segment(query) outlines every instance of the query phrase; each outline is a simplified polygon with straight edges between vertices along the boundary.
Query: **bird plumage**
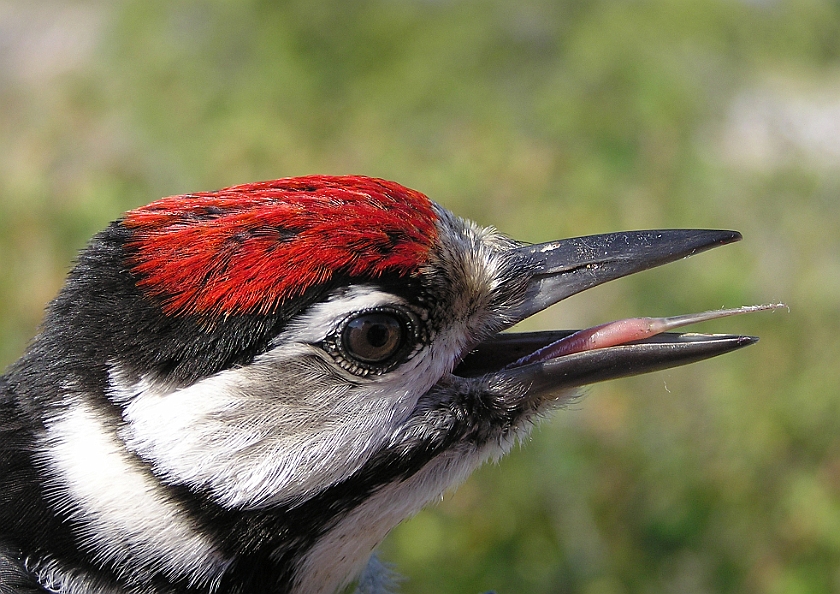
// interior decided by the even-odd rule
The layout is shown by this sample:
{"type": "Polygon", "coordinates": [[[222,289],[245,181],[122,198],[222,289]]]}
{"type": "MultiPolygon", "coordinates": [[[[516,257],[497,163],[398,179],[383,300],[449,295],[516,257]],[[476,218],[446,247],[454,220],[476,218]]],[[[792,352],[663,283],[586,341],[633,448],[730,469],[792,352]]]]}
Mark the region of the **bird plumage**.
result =
{"type": "Polygon", "coordinates": [[[93,238],[47,311],[41,331],[22,358],[0,378],[0,592],[288,593],[311,594],[335,592],[356,577],[388,530],[464,479],[485,460],[503,455],[540,415],[560,403],[584,383],[697,360],[751,343],[746,337],[672,338],[518,363],[519,352],[553,343],[559,335],[498,335],[501,330],[575,291],[736,239],[734,232],[638,232],[528,246],[454,216],[421,194],[392,182],[358,176],[311,176],[244,185],[213,192],[166,198],[127,213],[93,238]]]}
{"type": "Polygon", "coordinates": [[[311,176],[236,186],[212,193],[199,193],[162,199],[127,213],[121,224],[132,232],[128,245],[132,270],[139,278],[139,285],[149,294],[160,298],[166,313],[222,314],[269,313],[290,299],[301,295],[312,286],[324,286],[340,273],[352,278],[376,279],[388,273],[404,276],[415,272],[428,260],[429,252],[436,239],[436,213],[430,200],[420,193],[388,181],[356,176],[311,176]]]}

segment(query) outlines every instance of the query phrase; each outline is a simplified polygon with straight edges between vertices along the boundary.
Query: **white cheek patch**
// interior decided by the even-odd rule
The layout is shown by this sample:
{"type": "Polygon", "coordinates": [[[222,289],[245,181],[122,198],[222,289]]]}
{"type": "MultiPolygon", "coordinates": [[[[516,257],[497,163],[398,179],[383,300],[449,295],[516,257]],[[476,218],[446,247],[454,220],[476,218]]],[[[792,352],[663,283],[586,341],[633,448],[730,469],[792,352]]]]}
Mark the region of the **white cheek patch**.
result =
{"type": "Polygon", "coordinates": [[[186,580],[189,584],[214,589],[229,564],[210,538],[202,533],[191,521],[187,511],[167,494],[164,487],[127,451],[115,432],[112,422],[81,396],[69,394],[66,409],[48,421],[40,455],[50,476],[50,493],[54,502],[75,524],[80,546],[91,552],[96,563],[112,567],[128,582],[142,583],[157,571],[174,580],[186,580]]]}
{"type": "Polygon", "coordinates": [[[414,407],[418,398],[440,378],[447,364],[440,362],[441,357],[416,357],[388,375],[353,384],[328,360],[313,354],[314,348],[294,346],[273,351],[244,368],[228,370],[183,389],[168,391],[145,380],[132,385],[122,385],[119,372],[111,372],[110,397],[124,404],[123,417],[126,422],[119,432],[129,449],[151,463],[154,470],[165,481],[208,493],[217,503],[229,508],[262,508],[275,504],[300,502],[355,473],[390,437],[414,407]]]}
{"type": "MultiPolygon", "coordinates": [[[[119,433],[131,451],[152,464],[154,471],[168,483],[184,485],[206,494],[223,507],[253,509],[301,502],[345,479],[362,467],[389,439],[411,413],[420,397],[450,371],[475,339],[476,326],[483,326],[492,314],[483,308],[496,282],[498,264],[495,258],[456,259],[459,276],[467,285],[455,287],[464,294],[453,307],[451,322],[434,337],[431,343],[389,373],[359,377],[344,370],[317,345],[331,335],[349,315],[378,307],[412,308],[404,299],[368,284],[336,289],[330,296],[297,315],[272,342],[272,348],[246,366],[227,370],[175,391],[148,378],[130,384],[116,364],[111,371],[109,397],[122,406],[125,425],[119,433]]],[[[472,248],[492,252],[490,232],[471,227],[455,238],[472,246],[446,245],[450,251],[471,253],[472,248]]],[[[425,312],[413,309],[421,319],[425,312]]]]}
{"type": "Polygon", "coordinates": [[[230,508],[262,508],[279,503],[292,504],[304,500],[353,474],[385,443],[413,409],[419,397],[428,391],[452,366],[456,356],[452,344],[436,344],[385,375],[360,378],[341,370],[315,343],[322,341],[348,314],[383,305],[405,306],[401,298],[367,287],[361,286],[339,291],[329,299],[313,306],[275,340],[276,347],[244,367],[227,370],[182,389],[173,390],[146,378],[131,384],[117,366],[111,369],[109,397],[122,406],[125,424],[119,432],[129,449],[151,463],[156,474],[168,483],[181,484],[208,494],[220,505],[230,508]]]}
{"type": "MultiPolygon", "coordinates": [[[[404,299],[368,284],[337,289],[327,298],[297,315],[273,341],[273,348],[246,366],[227,370],[176,391],[146,378],[131,384],[115,365],[111,371],[109,397],[122,406],[125,423],[119,434],[131,450],[149,463],[164,481],[208,494],[217,503],[227,508],[256,509],[301,502],[345,479],[361,468],[390,438],[415,407],[417,400],[450,371],[474,338],[474,325],[486,321],[474,311],[487,295],[472,294],[466,311],[453,313],[453,322],[434,337],[432,343],[390,372],[377,376],[358,377],[340,368],[318,345],[350,315],[376,307],[411,307],[404,299]]],[[[496,286],[489,279],[497,269],[471,261],[461,265],[472,270],[467,278],[484,288],[496,286]]],[[[481,245],[480,229],[470,240],[481,245]]]]}

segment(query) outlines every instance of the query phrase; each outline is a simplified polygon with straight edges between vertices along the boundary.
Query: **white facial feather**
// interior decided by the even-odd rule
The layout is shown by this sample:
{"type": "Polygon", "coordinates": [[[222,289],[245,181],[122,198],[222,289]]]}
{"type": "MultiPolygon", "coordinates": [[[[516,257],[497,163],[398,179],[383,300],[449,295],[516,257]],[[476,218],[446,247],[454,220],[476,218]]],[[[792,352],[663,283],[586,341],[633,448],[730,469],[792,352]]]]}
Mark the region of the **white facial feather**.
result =
{"type": "MultiPolygon", "coordinates": [[[[178,390],[148,375],[133,383],[115,361],[111,370],[108,397],[121,406],[124,421],[117,434],[128,450],[146,461],[164,483],[184,485],[204,493],[226,508],[253,509],[302,502],[357,472],[396,433],[424,394],[447,375],[480,335],[504,324],[493,294],[503,281],[504,261],[498,254],[509,246],[500,235],[448,216],[441,219],[441,246],[436,270],[455,281],[449,289],[446,316],[449,323],[435,334],[429,344],[397,368],[382,375],[356,376],[342,368],[318,346],[350,314],[381,306],[410,307],[403,299],[367,284],[338,290],[295,317],[272,342],[272,348],[246,366],[229,369],[178,390]]],[[[408,480],[384,487],[342,519],[312,549],[297,570],[296,594],[329,592],[350,580],[389,530],[466,477],[487,457],[501,454],[510,445],[505,440],[479,450],[466,446],[446,452],[408,480]]],[[[91,411],[84,411],[51,429],[57,442],[89,423],[91,411]]],[[[57,455],[53,463],[68,473],[74,465],[57,455]]],[[[151,498],[143,515],[153,513],[151,498]]],[[[81,493],[80,500],[93,495],[81,493]]]]}
{"type": "Polygon", "coordinates": [[[227,370],[183,389],[167,390],[148,378],[127,386],[118,367],[112,370],[109,396],[123,406],[125,424],[119,432],[129,448],[149,462],[164,480],[206,491],[221,505],[233,508],[261,508],[273,504],[301,501],[351,475],[362,466],[412,410],[417,400],[453,365],[454,355],[449,343],[434,344],[388,374],[361,378],[342,370],[317,346],[347,315],[373,307],[405,304],[399,297],[359,285],[348,291],[340,290],[333,297],[315,305],[286,328],[274,341],[275,347],[245,367],[227,370]]]}
{"type": "Polygon", "coordinates": [[[509,439],[488,445],[480,450],[466,445],[460,449],[451,451],[438,457],[409,479],[385,486],[346,516],[315,545],[299,566],[294,594],[314,594],[337,591],[351,582],[362,569],[373,551],[393,527],[415,514],[432,501],[439,501],[446,491],[462,483],[479,466],[487,460],[505,455],[517,438],[512,434],[509,439]]]}
{"type": "Polygon", "coordinates": [[[48,557],[39,559],[29,557],[24,560],[24,566],[29,573],[35,576],[38,582],[46,591],[58,594],[125,594],[125,590],[119,587],[115,588],[96,583],[85,571],[72,566],[68,567],[56,560],[48,557]]]}
{"type": "Polygon", "coordinates": [[[186,580],[191,584],[213,588],[229,563],[210,539],[187,520],[187,514],[124,447],[116,434],[112,421],[103,415],[80,394],[68,394],[62,411],[48,421],[40,455],[50,478],[50,493],[56,505],[81,526],[76,535],[82,547],[89,550],[97,563],[114,567],[128,582],[142,582],[150,576],[150,567],[158,568],[169,578],[186,580]]]}

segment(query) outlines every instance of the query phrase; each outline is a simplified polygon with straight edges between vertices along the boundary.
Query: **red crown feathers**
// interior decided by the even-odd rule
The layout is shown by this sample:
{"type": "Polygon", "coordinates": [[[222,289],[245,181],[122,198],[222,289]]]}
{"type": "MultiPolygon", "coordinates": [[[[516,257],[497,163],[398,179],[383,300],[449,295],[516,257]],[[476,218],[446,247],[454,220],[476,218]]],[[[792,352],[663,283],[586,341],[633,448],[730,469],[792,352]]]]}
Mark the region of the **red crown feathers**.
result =
{"type": "Polygon", "coordinates": [[[240,185],[216,191],[168,197],[128,212],[121,223],[133,233],[129,246],[129,266],[139,278],[138,285],[148,294],[161,299],[167,314],[221,314],[270,313],[286,300],[303,294],[308,288],[328,281],[337,274],[374,279],[386,273],[410,275],[426,262],[437,235],[435,212],[427,196],[390,181],[360,176],[308,176],[240,185]]]}

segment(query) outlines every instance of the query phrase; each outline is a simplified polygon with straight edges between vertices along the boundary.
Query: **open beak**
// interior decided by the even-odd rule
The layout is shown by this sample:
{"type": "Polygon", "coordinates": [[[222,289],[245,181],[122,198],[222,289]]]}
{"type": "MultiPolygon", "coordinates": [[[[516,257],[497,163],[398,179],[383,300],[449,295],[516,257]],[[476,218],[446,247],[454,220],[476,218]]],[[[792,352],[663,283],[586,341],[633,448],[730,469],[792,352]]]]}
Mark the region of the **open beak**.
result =
{"type": "MultiPolygon", "coordinates": [[[[465,377],[476,377],[491,374],[502,380],[526,385],[529,397],[548,398],[557,393],[586,384],[683,365],[722,354],[755,343],[758,339],[750,336],[670,333],[665,331],[701,321],[753,311],[781,307],[777,304],[715,311],[668,318],[638,318],[613,322],[589,329],[522,333],[500,333],[481,343],[465,357],[455,370],[456,374],[465,377]]],[[[575,238],[516,248],[513,259],[531,273],[524,300],[509,313],[512,325],[567,297],[608,281],[654,267],[741,239],[739,232],[716,230],[656,230],[625,232],[575,238]]]]}

